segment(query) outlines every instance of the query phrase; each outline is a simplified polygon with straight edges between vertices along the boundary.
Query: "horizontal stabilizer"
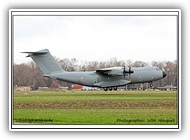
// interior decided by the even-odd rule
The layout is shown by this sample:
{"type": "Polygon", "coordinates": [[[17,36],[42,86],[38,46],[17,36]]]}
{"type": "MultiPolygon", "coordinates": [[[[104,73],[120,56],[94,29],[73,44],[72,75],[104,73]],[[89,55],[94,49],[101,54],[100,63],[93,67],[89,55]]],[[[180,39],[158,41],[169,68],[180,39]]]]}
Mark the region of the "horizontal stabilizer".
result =
{"type": "Polygon", "coordinates": [[[29,54],[25,57],[29,57],[33,55],[43,55],[48,53],[49,51],[46,49],[43,50],[35,52],[21,52],[23,53],[27,53],[29,54]]]}

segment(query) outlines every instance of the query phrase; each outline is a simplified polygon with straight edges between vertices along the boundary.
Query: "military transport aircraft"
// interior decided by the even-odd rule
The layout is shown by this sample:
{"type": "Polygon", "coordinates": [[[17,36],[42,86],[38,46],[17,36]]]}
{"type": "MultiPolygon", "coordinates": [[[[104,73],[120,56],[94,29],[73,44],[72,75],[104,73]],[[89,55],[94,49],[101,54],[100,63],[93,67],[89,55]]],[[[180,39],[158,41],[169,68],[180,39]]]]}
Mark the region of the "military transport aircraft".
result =
{"type": "Polygon", "coordinates": [[[59,80],[68,82],[87,86],[92,87],[96,87],[103,88],[105,91],[110,90],[117,90],[117,87],[124,86],[128,84],[143,83],[151,83],[154,81],[159,80],[165,77],[166,73],[161,69],[157,67],[114,67],[99,69],[95,71],[75,72],[67,72],[62,69],[62,68],[52,56],[47,48],[46,49],[35,52],[22,52],[24,53],[28,53],[27,57],[31,57],[37,65],[42,71],[44,77],[47,77],[59,80]]]}

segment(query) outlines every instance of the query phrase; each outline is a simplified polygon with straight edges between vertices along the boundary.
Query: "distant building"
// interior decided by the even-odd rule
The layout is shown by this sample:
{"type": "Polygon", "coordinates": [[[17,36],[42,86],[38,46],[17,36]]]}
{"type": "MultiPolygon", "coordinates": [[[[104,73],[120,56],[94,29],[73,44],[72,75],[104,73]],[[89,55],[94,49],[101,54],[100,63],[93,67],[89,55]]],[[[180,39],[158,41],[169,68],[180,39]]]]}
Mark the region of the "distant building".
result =
{"type": "Polygon", "coordinates": [[[31,91],[31,87],[23,86],[15,86],[15,91],[31,91]]]}
{"type": "Polygon", "coordinates": [[[92,87],[83,86],[81,90],[85,91],[89,91],[100,90],[100,88],[92,87]]]}
{"type": "Polygon", "coordinates": [[[68,87],[63,87],[53,88],[49,87],[51,88],[47,87],[39,87],[38,90],[41,91],[67,91],[68,89],[68,87]]]}
{"type": "Polygon", "coordinates": [[[172,85],[167,85],[162,87],[158,87],[155,89],[164,90],[177,90],[177,87],[172,85]]]}
{"type": "Polygon", "coordinates": [[[72,86],[72,90],[82,90],[83,86],[78,84],[73,84],[72,86]]]}

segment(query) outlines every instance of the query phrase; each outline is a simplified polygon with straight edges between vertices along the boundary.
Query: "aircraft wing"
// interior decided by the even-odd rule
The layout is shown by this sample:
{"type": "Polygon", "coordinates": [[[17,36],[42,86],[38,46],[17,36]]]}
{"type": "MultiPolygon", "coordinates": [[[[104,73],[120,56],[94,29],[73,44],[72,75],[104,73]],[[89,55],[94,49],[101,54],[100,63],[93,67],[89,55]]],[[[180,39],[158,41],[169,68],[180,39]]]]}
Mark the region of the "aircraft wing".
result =
{"type": "Polygon", "coordinates": [[[118,76],[122,76],[123,74],[123,72],[121,68],[116,68],[112,67],[114,68],[110,68],[100,69],[96,70],[96,74],[97,73],[105,75],[118,76]]]}
{"type": "Polygon", "coordinates": [[[110,81],[108,82],[104,81],[94,84],[96,86],[104,88],[105,87],[109,87],[120,86],[124,86],[130,83],[132,81],[121,79],[123,80],[118,80],[110,81]]]}

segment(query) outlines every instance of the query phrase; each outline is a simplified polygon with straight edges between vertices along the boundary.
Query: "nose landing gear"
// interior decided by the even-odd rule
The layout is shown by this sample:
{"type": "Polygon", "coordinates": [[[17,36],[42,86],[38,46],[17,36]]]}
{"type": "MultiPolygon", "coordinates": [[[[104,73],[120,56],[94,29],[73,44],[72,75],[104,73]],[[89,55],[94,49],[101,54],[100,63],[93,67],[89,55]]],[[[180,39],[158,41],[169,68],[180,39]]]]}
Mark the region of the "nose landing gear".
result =
{"type": "Polygon", "coordinates": [[[150,85],[151,89],[153,87],[153,83],[151,81],[150,85]]]}

